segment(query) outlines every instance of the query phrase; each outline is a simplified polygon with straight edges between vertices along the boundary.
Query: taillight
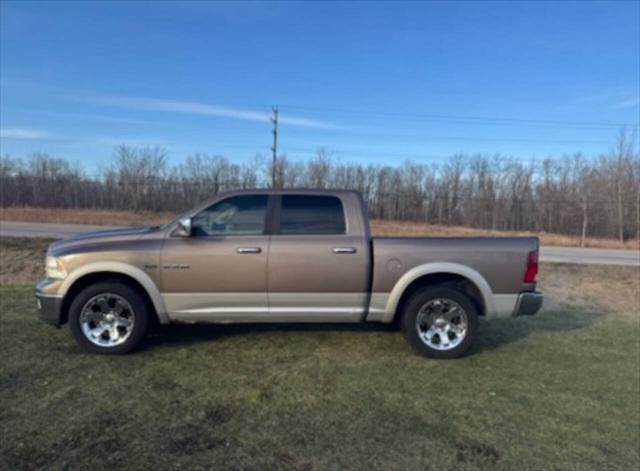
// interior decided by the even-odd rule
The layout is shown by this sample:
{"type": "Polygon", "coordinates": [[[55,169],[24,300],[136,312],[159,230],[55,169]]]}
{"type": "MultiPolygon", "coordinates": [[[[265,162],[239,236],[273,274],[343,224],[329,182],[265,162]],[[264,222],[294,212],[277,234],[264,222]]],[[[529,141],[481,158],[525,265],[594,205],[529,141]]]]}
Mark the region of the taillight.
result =
{"type": "Polygon", "coordinates": [[[534,283],[538,272],[538,250],[535,250],[528,253],[527,258],[526,270],[524,276],[524,283],[534,283]]]}

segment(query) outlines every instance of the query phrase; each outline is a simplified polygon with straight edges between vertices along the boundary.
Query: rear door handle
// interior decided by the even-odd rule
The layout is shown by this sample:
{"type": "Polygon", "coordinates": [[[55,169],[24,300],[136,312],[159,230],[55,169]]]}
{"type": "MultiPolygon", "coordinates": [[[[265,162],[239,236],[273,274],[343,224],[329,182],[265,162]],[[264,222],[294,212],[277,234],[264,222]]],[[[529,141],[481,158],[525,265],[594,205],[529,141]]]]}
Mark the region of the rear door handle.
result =
{"type": "Polygon", "coordinates": [[[237,253],[242,254],[254,254],[259,253],[261,252],[261,248],[257,247],[238,247],[236,250],[237,253]]]}
{"type": "Polygon", "coordinates": [[[356,248],[352,247],[334,247],[333,249],[333,253],[340,254],[351,254],[356,253],[356,248]]]}

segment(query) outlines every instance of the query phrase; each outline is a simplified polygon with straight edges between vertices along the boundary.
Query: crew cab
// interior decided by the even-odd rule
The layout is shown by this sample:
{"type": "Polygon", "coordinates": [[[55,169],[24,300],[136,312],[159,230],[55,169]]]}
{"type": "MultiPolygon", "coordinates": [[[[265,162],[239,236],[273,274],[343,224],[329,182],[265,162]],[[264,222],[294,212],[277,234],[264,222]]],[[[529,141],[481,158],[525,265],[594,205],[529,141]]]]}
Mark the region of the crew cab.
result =
{"type": "Polygon", "coordinates": [[[162,226],[93,232],[55,242],[47,250],[46,275],[35,287],[40,319],[56,326],[68,324],[72,335],[82,348],[93,353],[126,353],[139,346],[153,323],[167,324],[188,322],[231,323],[312,322],[316,323],[363,322],[398,323],[410,345],[420,354],[434,358],[452,358],[464,355],[477,333],[479,318],[486,319],[536,314],[542,303],[542,294],[536,290],[538,240],[534,237],[371,237],[365,202],[359,193],[347,190],[254,190],[222,194],[162,226]]]}

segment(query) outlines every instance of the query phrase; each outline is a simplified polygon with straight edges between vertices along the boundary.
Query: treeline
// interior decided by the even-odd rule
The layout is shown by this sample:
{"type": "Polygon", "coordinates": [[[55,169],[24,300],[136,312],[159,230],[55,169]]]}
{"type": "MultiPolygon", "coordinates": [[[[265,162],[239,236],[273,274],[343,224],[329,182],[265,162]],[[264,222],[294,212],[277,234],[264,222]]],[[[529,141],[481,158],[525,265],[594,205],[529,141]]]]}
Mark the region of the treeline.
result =
{"type": "Polygon", "coordinates": [[[410,161],[398,166],[335,162],[330,153],[321,149],[313,159],[302,161],[280,157],[273,173],[270,160],[258,157],[249,163],[238,164],[224,157],[196,154],[175,165],[169,165],[166,152],[160,148],[133,148],[123,145],[116,149],[112,160],[95,173],[88,173],[79,165],[43,154],[36,154],[27,159],[0,158],[0,206],[21,206],[169,211],[179,212],[219,193],[231,190],[274,186],[288,188],[347,188],[361,191],[368,203],[371,216],[378,219],[412,221],[500,230],[529,230],[595,237],[611,237],[623,240],[640,236],[640,156],[627,135],[621,132],[614,147],[608,154],[593,158],[576,155],[532,161],[485,155],[455,155],[440,165],[410,161]]]}

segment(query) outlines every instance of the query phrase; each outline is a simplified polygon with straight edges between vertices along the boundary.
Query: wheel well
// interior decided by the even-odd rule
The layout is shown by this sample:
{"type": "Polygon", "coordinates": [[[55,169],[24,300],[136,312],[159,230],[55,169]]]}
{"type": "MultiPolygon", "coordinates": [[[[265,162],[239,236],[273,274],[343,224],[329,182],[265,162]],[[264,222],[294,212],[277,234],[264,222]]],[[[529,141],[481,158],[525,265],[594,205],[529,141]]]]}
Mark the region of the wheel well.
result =
{"type": "Polygon", "coordinates": [[[393,324],[398,323],[405,304],[415,292],[426,287],[431,287],[444,284],[451,285],[467,294],[477,309],[479,314],[484,316],[486,311],[482,295],[477,286],[470,280],[464,276],[452,273],[433,273],[416,278],[405,290],[398,303],[394,316],[393,324]]]}
{"type": "Polygon", "coordinates": [[[158,322],[158,319],[154,304],[146,290],[137,280],[130,276],[121,273],[113,272],[97,272],[85,275],[81,277],[73,283],[65,295],[63,301],[61,309],[62,316],[61,319],[61,324],[65,324],[68,320],[68,313],[70,306],[77,294],[90,285],[100,282],[116,282],[124,284],[137,291],[142,296],[154,319],[158,322]]]}

